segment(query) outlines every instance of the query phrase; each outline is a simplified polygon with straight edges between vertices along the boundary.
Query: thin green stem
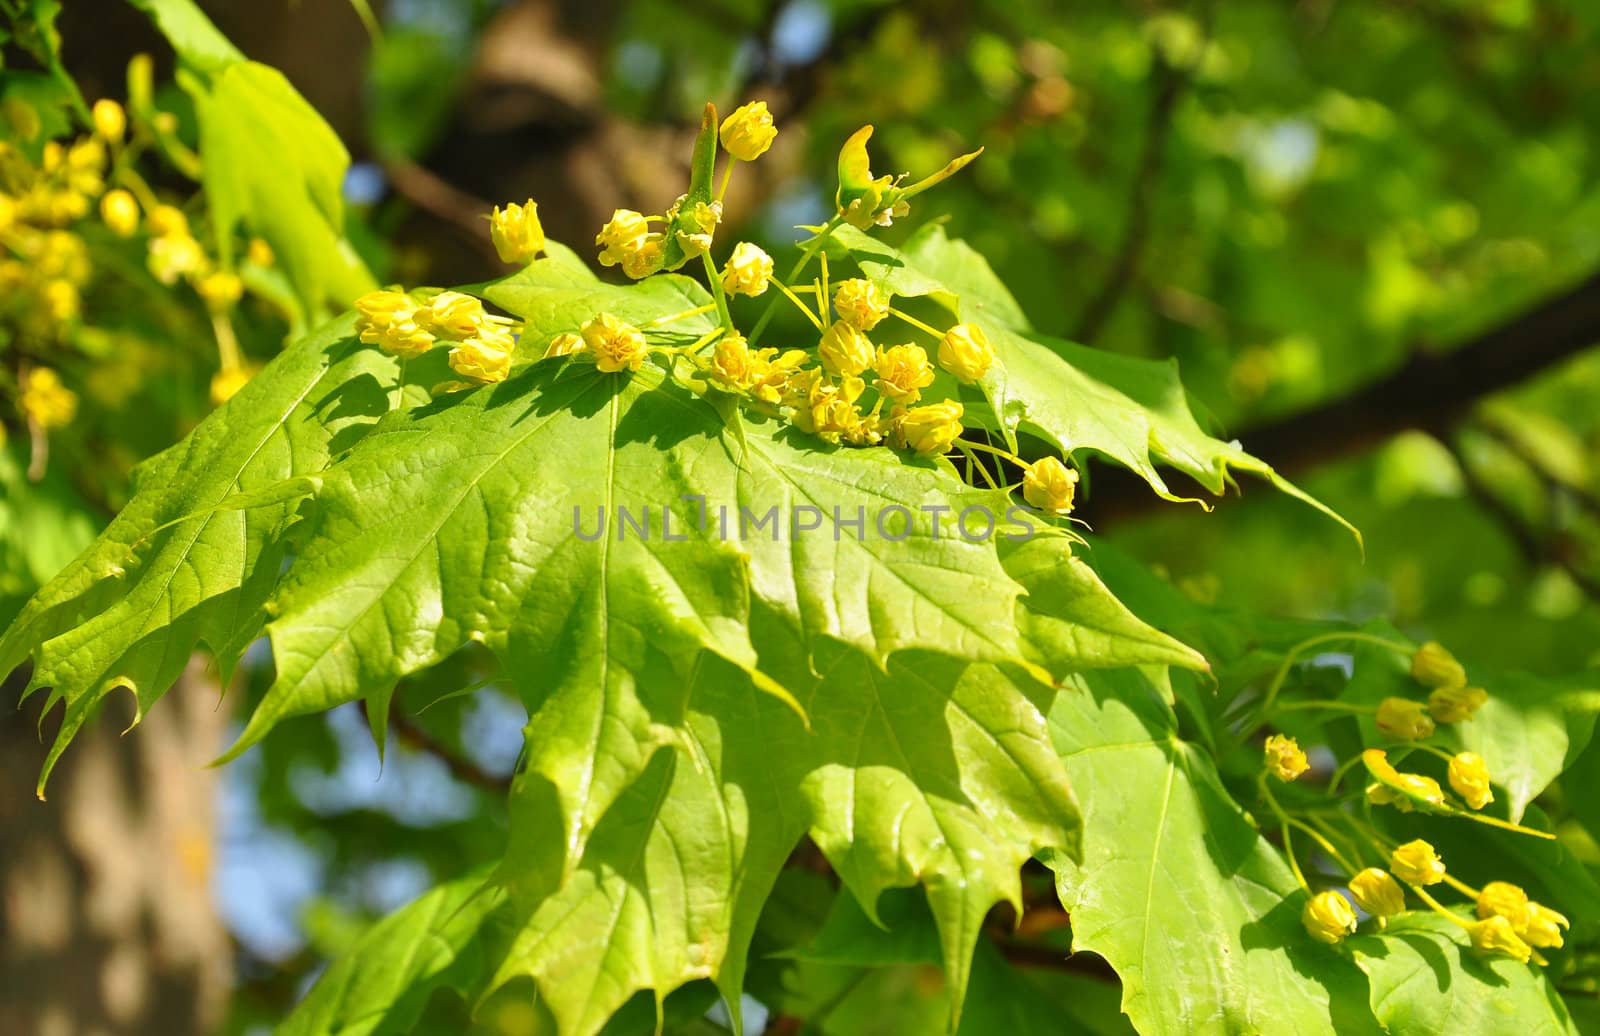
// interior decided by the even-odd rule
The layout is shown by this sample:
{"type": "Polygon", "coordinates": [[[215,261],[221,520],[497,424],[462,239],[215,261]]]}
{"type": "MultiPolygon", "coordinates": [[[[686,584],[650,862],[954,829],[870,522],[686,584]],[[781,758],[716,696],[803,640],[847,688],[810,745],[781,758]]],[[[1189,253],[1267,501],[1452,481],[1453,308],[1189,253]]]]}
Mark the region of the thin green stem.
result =
{"type": "Polygon", "coordinates": [[[1004,449],[995,447],[986,443],[969,442],[965,444],[974,449],[982,450],[1010,461],[1024,468],[1029,465],[1018,456],[1004,449]]]}
{"type": "Polygon", "coordinates": [[[735,330],[728,307],[726,296],[719,274],[708,250],[700,253],[706,273],[715,297],[716,305],[722,325],[731,333],[735,330]]]}
{"type": "Polygon", "coordinates": [[[982,476],[984,480],[991,489],[999,490],[999,486],[984,466],[976,461],[973,451],[974,444],[958,440],[956,444],[968,461],[969,466],[967,482],[971,483],[971,469],[974,465],[982,476]]]}
{"type": "Polygon", "coordinates": [[[1358,865],[1352,871],[1359,871],[1362,858],[1361,844],[1358,840],[1349,834],[1340,830],[1330,822],[1325,821],[1316,816],[1312,816],[1311,821],[1327,838],[1338,841],[1350,854],[1350,858],[1358,865]]]}
{"type": "Polygon", "coordinates": [[[725,328],[719,326],[708,332],[693,342],[685,346],[667,347],[662,347],[658,350],[663,354],[671,356],[693,356],[699,352],[708,344],[727,333],[725,328]]]}
{"type": "Polygon", "coordinates": [[[1341,781],[1354,767],[1362,763],[1362,756],[1357,754],[1340,764],[1331,776],[1327,789],[1327,795],[1330,797],[1334,796],[1341,781]]]}
{"type": "Polygon", "coordinates": [[[1419,742],[1412,742],[1411,746],[1429,753],[1447,762],[1454,761],[1454,755],[1438,747],[1419,742]]]}
{"type": "Polygon", "coordinates": [[[1481,893],[1480,890],[1475,888],[1455,877],[1447,872],[1444,876],[1443,881],[1458,891],[1476,900],[1481,893]]]}
{"type": "Polygon", "coordinates": [[[1474,926],[1445,907],[1421,886],[1407,881],[1407,884],[1417,896],[1437,913],[1447,918],[1464,929],[1470,930],[1474,926]]]}
{"type": "Polygon", "coordinates": [[[823,330],[824,326],[817,316],[790,288],[777,278],[770,278],[770,283],[776,286],[815,327],[819,332],[823,330]]]}
{"type": "Polygon", "coordinates": [[[1464,811],[1459,811],[1448,814],[1464,819],[1494,827],[1548,840],[1555,840],[1557,836],[1552,833],[1530,828],[1499,818],[1483,814],[1464,811]]]}
{"type": "Polygon", "coordinates": [[[829,271],[826,252],[821,252],[820,257],[821,278],[818,287],[818,296],[819,314],[824,324],[829,323],[830,317],[829,271]]]}
{"type": "Polygon", "coordinates": [[[922,321],[892,306],[888,312],[901,320],[923,331],[936,339],[942,338],[944,333],[934,328],[922,321]]]}
{"type": "Polygon", "coordinates": [[[1308,650],[1319,645],[1345,640],[1364,642],[1385,646],[1400,652],[1410,652],[1410,647],[1373,635],[1355,632],[1336,632],[1315,636],[1301,642],[1290,650],[1281,664],[1263,697],[1259,712],[1263,717],[1270,712],[1292,666],[1308,650]]]}
{"type": "Polygon", "coordinates": [[[723,199],[730,183],[734,167],[738,160],[729,155],[726,166],[715,196],[715,200],[719,202],[723,199]]]}
{"type": "Polygon", "coordinates": [[[1260,795],[1279,822],[1284,851],[1291,869],[1300,887],[1308,892],[1311,891],[1299,865],[1294,852],[1291,831],[1292,820],[1279,805],[1267,785],[1265,773],[1258,776],[1257,783],[1260,795]]]}
{"type": "Polygon", "coordinates": [[[159,200],[142,176],[132,166],[119,164],[113,175],[115,181],[124,185],[133,193],[146,213],[158,206],[159,200]]]}
{"type": "MultiPolygon", "coordinates": [[[[795,265],[784,280],[789,283],[796,282],[814,257],[834,231],[843,224],[843,216],[836,214],[803,249],[795,265]]],[[[749,335],[749,339],[752,346],[759,340],[760,336],[775,314],[778,300],[774,299],[760,317],[749,335]]]]}
{"type": "Polygon", "coordinates": [[[673,314],[656,318],[638,325],[641,330],[662,326],[680,320],[710,312],[717,309],[717,304],[714,302],[673,314]]]}
{"type": "Polygon", "coordinates": [[[1347,858],[1334,847],[1330,841],[1311,825],[1303,821],[1293,818],[1289,818],[1288,823],[1306,833],[1338,863],[1349,874],[1353,874],[1360,869],[1352,865],[1347,858]]]}
{"type": "Polygon", "coordinates": [[[1277,711],[1284,711],[1323,710],[1356,713],[1374,713],[1378,711],[1378,706],[1352,703],[1316,700],[1318,701],[1295,702],[1278,705],[1277,711]]]}

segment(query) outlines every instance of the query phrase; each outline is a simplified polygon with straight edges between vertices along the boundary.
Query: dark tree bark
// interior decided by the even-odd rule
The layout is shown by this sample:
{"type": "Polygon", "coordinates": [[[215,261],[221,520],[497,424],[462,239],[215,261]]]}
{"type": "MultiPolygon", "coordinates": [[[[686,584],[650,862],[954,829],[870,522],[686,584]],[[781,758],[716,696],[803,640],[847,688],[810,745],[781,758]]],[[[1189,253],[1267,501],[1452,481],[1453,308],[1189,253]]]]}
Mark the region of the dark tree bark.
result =
{"type": "MultiPolygon", "coordinates": [[[[44,803],[32,794],[45,751],[37,726],[45,693],[0,714],[0,1035],[75,1036],[82,1034],[178,1036],[211,1032],[223,1017],[232,976],[232,944],[214,909],[210,885],[214,848],[217,771],[204,768],[220,746],[227,712],[218,707],[217,683],[193,662],[187,674],[133,732],[117,736],[127,722],[128,696],[114,693],[103,714],[84,728],[55,771],[44,803]]],[[[4,701],[15,701],[20,682],[3,687],[4,701]]],[[[57,723],[53,715],[46,720],[47,738],[57,723]]]]}

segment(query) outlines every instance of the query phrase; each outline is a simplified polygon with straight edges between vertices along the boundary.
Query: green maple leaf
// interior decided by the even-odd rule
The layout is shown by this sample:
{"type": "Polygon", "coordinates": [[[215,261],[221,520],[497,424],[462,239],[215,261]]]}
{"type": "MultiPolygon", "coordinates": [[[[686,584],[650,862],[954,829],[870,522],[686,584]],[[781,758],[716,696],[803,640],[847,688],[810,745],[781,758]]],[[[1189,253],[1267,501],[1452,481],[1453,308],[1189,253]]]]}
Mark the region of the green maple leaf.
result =
{"type": "Polygon", "coordinates": [[[1072,672],[1135,664],[1205,666],[1201,658],[1120,606],[1061,533],[1042,531],[1026,542],[963,535],[955,516],[974,507],[1001,516],[1013,501],[1004,491],[970,489],[946,460],[827,446],[786,425],[679,382],[663,357],[630,374],[607,374],[584,362],[535,362],[547,340],[605,311],[654,328],[659,341],[690,343],[708,329],[709,296],[687,278],[664,276],[622,287],[601,283],[561,248],[484,294],[528,321],[510,380],[428,400],[424,387],[445,374],[439,352],[412,364],[401,409],[394,361],[349,339],[347,323],[290,352],[156,466],[136,505],[35,601],[0,646],[0,662],[36,653],[36,679],[72,703],[63,745],[96,695],[125,683],[153,702],[198,640],[230,659],[266,625],[277,675],[234,750],[254,744],[282,719],[363,698],[380,719],[395,684],[477,641],[494,650],[529,709],[527,764],[513,791],[514,845],[497,879],[511,891],[512,932],[483,985],[530,975],[566,1031],[593,1033],[638,990],[668,991],[706,977],[736,1001],[751,931],[779,867],[801,833],[808,831],[869,913],[885,889],[921,885],[937,922],[954,1011],[960,1010],[980,925],[991,905],[1019,901],[1018,867],[1034,853],[1071,858],[1079,845],[1079,809],[1045,723],[1057,680],[1072,672]],[[122,632],[93,639],[87,672],[68,651],[85,630],[122,632]],[[139,561],[134,577],[115,580],[112,566],[139,561]]]}
{"type": "Polygon", "coordinates": [[[1358,966],[1367,974],[1371,989],[1371,1006],[1379,1022],[1390,1032],[1479,1033],[1511,1031],[1544,1034],[1569,1034],[1578,1032],[1558,991],[1542,970],[1507,958],[1483,959],[1473,953],[1463,927],[1444,917],[1419,911],[1391,919],[1382,933],[1352,937],[1348,946],[1358,966]]]}
{"type": "Polygon", "coordinates": [[[56,760],[99,700],[118,687],[133,692],[139,717],[172,685],[196,645],[204,642],[228,667],[261,628],[262,606],[288,553],[286,533],[297,517],[296,495],[276,492],[288,480],[322,471],[332,452],[361,435],[385,409],[396,366],[390,358],[348,340],[349,321],[341,321],[289,349],[183,442],[145,464],[132,502],[84,552],[37,592],[0,641],[0,672],[9,672],[30,656],[35,664],[29,690],[51,687],[49,704],[67,703],[62,725],[39,778],[40,794],[56,760]],[[261,502],[252,509],[233,505],[246,498],[261,502]]]}
{"type": "Polygon", "coordinates": [[[1312,941],[1300,925],[1301,893],[1282,856],[1265,842],[1225,791],[1208,757],[1177,737],[1176,719],[1159,689],[1136,669],[1079,677],[1080,686],[1058,694],[1049,721],[1066,770],[1085,807],[1082,862],[1053,857],[1061,900],[1073,919],[1073,949],[1097,952],[1109,962],[1123,981],[1123,1010],[1143,1033],[1346,1032],[1377,1031],[1364,1005],[1360,975],[1333,949],[1312,941]]]}
{"type": "Polygon", "coordinates": [[[1266,478],[1273,486],[1315,507],[1359,534],[1338,516],[1236,444],[1207,435],[1194,416],[1174,362],[1160,362],[1092,349],[1041,334],[1031,327],[1021,309],[981,255],[962,242],[949,240],[937,224],[921,229],[898,251],[848,226],[834,231],[839,244],[884,291],[903,296],[928,296],[964,320],[982,327],[999,358],[978,385],[994,407],[997,429],[1011,440],[1019,430],[1038,435],[1064,452],[1095,452],[1139,474],[1163,499],[1180,500],[1163,477],[1157,464],[1173,467],[1217,495],[1229,487],[1233,470],[1266,478]]]}

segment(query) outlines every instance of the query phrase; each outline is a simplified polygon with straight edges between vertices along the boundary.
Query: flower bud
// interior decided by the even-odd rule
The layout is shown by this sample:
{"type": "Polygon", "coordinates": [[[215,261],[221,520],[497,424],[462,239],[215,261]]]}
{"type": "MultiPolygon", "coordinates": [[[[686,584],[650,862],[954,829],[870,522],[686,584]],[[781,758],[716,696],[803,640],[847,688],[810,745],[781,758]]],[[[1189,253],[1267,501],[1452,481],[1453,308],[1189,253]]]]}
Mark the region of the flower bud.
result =
{"type": "Polygon", "coordinates": [[[503,263],[525,265],[529,263],[545,248],[545,234],[537,213],[537,205],[531,198],[522,205],[510,203],[503,208],[495,207],[491,214],[491,239],[503,263]]]}
{"type": "Polygon", "coordinates": [[[78,316],[81,306],[81,297],[76,286],[69,281],[57,279],[46,282],[41,293],[42,308],[56,324],[62,325],[78,316]]]}
{"type": "Polygon", "coordinates": [[[413,319],[419,306],[407,295],[397,291],[381,290],[367,293],[356,300],[354,304],[359,318],[358,323],[367,327],[380,329],[413,319]]]}
{"type": "Polygon", "coordinates": [[[916,344],[903,344],[878,349],[875,367],[877,375],[876,388],[883,397],[897,403],[911,403],[920,398],[921,390],[932,384],[935,378],[935,372],[924,349],[916,344]]]}
{"type": "Polygon", "coordinates": [[[1451,653],[1437,642],[1429,641],[1418,648],[1411,660],[1411,674],[1422,685],[1429,688],[1455,687],[1466,685],[1466,674],[1464,669],[1451,653]]]}
{"type": "Polygon", "coordinates": [[[646,338],[640,330],[608,313],[602,313],[581,328],[582,337],[594,356],[598,369],[605,372],[618,372],[625,369],[636,371],[640,368],[647,353],[646,338]]]}
{"type": "Polygon", "coordinates": [[[840,282],[835,290],[833,304],[840,318],[859,330],[870,330],[888,316],[890,306],[873,282],[858,277],[840,282]]]}
{"type": "Polygon", "coordinates": [[[711,362],[711,370],[714,377],[725,386],[735,389],[743,389],[751,380],[757,364],[757,355],[749,349],[747,341],[741,334],[726,334],[716,342],[711,362]]]}
{"type": "Polygon", "coordinates": [[[720,126],[719,135],[723,147],[733,158],[743,161],[752,161],[767,151],[778,133],[765,101],[756,101],[742,105],[724,119],[720,126]]]}
{"type": "Polygon", "coordinates": [[[403,359],[411,359],[428,352],[437,341],[434,334],[410,318],[381,327],[367,326],[360,333],[360,340],[367,343],[376,343],[383,351],[403,359]]]}
{"type": "Polygon", "coordinates": [[[829,327],[820,340],[818,352],[821,363],[829,372],[837,376],[856,376],[873,366],[875,358],[873,346],[866,336],[843,320],[837,320],[829,327]]]}
{"type": "Polygon", "coordinates": [[[251,239],[247,248],[246,257],[247,261],[254,265],[265,268],[273,265],[275,261],[275,255],[270,245],[264,239],[257,237],[251,239]]]}
{"type": "Polygon", "coordinates": [[[130,192],[120,189],[115,189],[106,193],[101,199],[100,212],[103,221],[110,230],[119,237],[128,237],[137,231],[140,218],[140,211],[137,202],[130,192]]]}
{"type": "Polygon", "coordinates": [[[1302,910],[1302,924],[1311,936],[1321,942],[1335,944],[1357,929],[1357,917],[1348,900],[1339,892],[1330,890],[1316,894],[1309,899],[1302,910]]]}
{"type": "Polygon", "coordinates": [[[211,309],[220,311],[228,309],[236,303],[242,295],[243,287],[241,280],[237,275],[224,271],[217,271],[199,278],[194,284],[196,291],[211,309]]]}
{"type": "Polygon", "coordinates": [[[664,264],[665,256],[665,242],[662,234],[648,234],[621,256],[621,267],[627,277],[637,280],[642,279],[660,270],[664,264]]]}
{"type": "MultiPolygon", "coordinates": [[[[1050,514],[1068,514],[1073,508],[1076,485],[1079,477],[1076,470],[1068,468],[1056,457],[1048,456],[1027,466],[1024,472],[1023,487],[1024,498],[1030,505],[1050,514]]],[[[1305,757],[1293,740],[1279,737],[1279,741],[1286,742],[1293,753],[1297,753],[1300,770],[1293,775],[1285,777],[1275,766],[1274,770],[1282,779],[1292,780],[1307,768],[1305,757]]],[[[1266,745],[1270,764],[1272,760],[1274,739],[1270,737],[1266,745]]]]}
{"type": "Polygon", "coordinates": [[[580,335],[567,332],[555,336],[548,345],[544,354],[544,358],[569,356],[582,351],[587,345],[580,335]]]}
{"type": "Polygon", "coordinates": [[[946,453],[963,430],[960,420],[964,409],[959,402],[944,401],[939,403],[911,408],[899,417],[896,427],[899,436],[908,447],[923,455],[933,455],[946,453]]]}
{"type": "Polygon", "coordinates": [[[1516,922],[1528,908],[1528,895],[1519,887],[1507,881],[1492,881],[1478,891],[1477,913],[1479,918],[1505,918],[1516,922]]]}
{"type": "Polygon", "coordinates": [[[185,233],[159,236],[149,242],[147,264],[153,275],[163,284],[174,285],[180,277],[198,275],[208,267],[208,259],[200,245],[185,233]]]}
{"type": "Polygon", "coordinates": [[[1427,708],[1433,719],[1440,723],[1455,723],[1470,720],[1478,709],[1488,701],[1488,695],[1484,689],[1477,687],[1458,686],[1437,688],[1430,693],[1427,708]]]}
{"type": "Polygon", "coordinates": [[[709,250],[713,243],[715,229],[721,221],[723,210],[722,203],[701,201],[686,207],[687,195],[679,197],[666,214],[668,221],[677,228],[677,240],[686,258],[692,258],[709,250]]]}
{"type": "Polygon", "coordinates": [[[1424,885],[1434,884],[1443,880],[1446,868],[1431,845],[1421,838],[1397,847],[1391,855],[1390,870],[1396,877],[1413,884],[1424,885]]]}
{"type": "Polygon", "coordinates": [[[212,379],[210,385],[210,396],[213,406],[220,406],[239,392],[251,379],[259,368],[253,367],[236,366],[220,370],[212,379]]]}
{"type": "Polygon", "coordinates": [[[77,414],[78,396],[65,387],[56,371],[45,367],[31,368],[21,379],[20,408],[27,419],[42,429],[47,430],[68,425],[77,414]]]}
{"type": "Polygon", "coordinates": [[[1356,904],[1372,916],[1387,917],[1403,913],[1406,908],[1403,890],[1393,876],[1381,868],[1370,867],[1363,870],[1351,879],[1349,887],[1356,904]]]}
{"type": "MultiPolygon", "coordinates": [[[[1275,733],[1266,739],[1264,753],[1267,768],[1275,777],[1285,782],[1292,782],[1310,769],[1307,757],[1294,738],[1275,733]]],[[[1053,461],[1054,457],[1045,459],[1053,461]]]]}
{"type": "Polygon", "coordinates": [[[766,291],[773,272],[773,262],[770,256],[758,246],[749,242],[740,242],[735,247],[722,272],[721,280],[724,290],[730,294],[758,296],[766,291]]]}
{"type": "Polygon", "coordinates": [[[995,361],[995,353],[984,332],[975,325],[962,323],[951,327],[942,338],[938,347],[938,361],[941,366],[965,383],[974,383],[983,377],[995,361]]]}
{"type": "Polygon", "coordinates": [[[1478,953],[1488,956],[1507,956],[1525,964],[1531,957],[1531,947],[1517,935],[1510,921],[1501,916],[1493,916],[1470,925],[1470,936],[1473,947],[1478,953]]]}
{"type": "Polygon", "coordinates": [[[1524,925],[1517,930],[1519,936],[1532,946],[1544,948],[1561,947],[1564,943],[1561,929],[1570,927],[1570,921],[1562,914],[1536,902],[1530,902],[1524,915],[1524,925]]]}
{"type": "Polygon", "coordinates": [[[446,290],[436,295],[424,306],[418,309],[415,318],[419,325],[439,335],[459,339],[472,336],[486,320],[486,314],[480,301],[473,297],[458,292],[446,290]]]}
{"type": "Polygon", "coordinates": [[[1484,760],[1477,753],[1461,752],[1452,757],[1448,766],[1448,780],[1451,787],[1473,810],[1481,809],[1493,800],[1489,774],[1484,760]]]}
{"type": "Polygon", "coordinates": [[[497,383],[505,380],[510,371],[515,341],[507,331],[493,325],[483,325],[475,334],[464,339],[449,352],[448,365],[457,373],[482,383],[497,383]]]}
{"type": "Polygon", "coordinates": [[[1505,917],[1516,925],[1523,921],[1530,902],[1526,892],[1518,886],[1507,882],[1494,881],[1486,884],[1479,892],[1475,908],[1477,917],[1483,919],[1495,916],[1505,917]]]}
{"type": "Polygon", "coordinates": [[[603,247],[598,259],[603,266],[611,266],[620,264],[625,256],[641,247],[648,233],[648,221],[643,215],[633,210],[617,209],[595,239],[595,244],[603,247]]]}
{"type": "Polygon", "coordinates": [[[95,102],[92,109],[92,119],[96,132],[106,141],[111,144],[120,144],[125,134],[127,121],[125,112],[119,103],[110,99],[102,99],[95,102]]]}
{"type": "Polygon", "coordinates": [[[189,227],[187,219],[182,211],[170,205],[157,205],[147,213],[147,226],[150,233],[158,237],[189,236],[189,227]]]}
{"type": "Polygon", "coordinates": [[[1393,739],[1400,740],[1413,740],[1428,737],[1435,731],[1434,722],[1426,712],[1422,703],[1397,697],[1390,697],[1381,701],[1376,714],[1376,725],[1380,732],[1393,739]]]}

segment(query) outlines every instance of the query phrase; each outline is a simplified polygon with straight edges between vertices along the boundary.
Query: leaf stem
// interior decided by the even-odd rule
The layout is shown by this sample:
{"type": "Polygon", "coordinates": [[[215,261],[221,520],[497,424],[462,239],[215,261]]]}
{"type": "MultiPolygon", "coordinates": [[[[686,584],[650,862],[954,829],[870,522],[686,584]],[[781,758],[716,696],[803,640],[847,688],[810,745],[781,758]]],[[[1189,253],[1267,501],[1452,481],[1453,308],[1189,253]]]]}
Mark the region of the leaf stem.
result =
{"type": "Polygon", "coordinates": [[[700,252],[706,273],[715,297],[715,304],[723,326],[732,334],[735,330],[728,307],[726,296],[719,274],[708,250],[700,252]]]}
{"type": "Polygon", "coordinates": [[[1310,893],[1310,887],[1303,874],[1294,853],[1291,832],[1291,819],[1277,802],[1266,782],[1266,774],[1262,773],[1257,779],[1258,790],[1262,799],[1279,822],[1284,851],[1291,869],[1300,887],[1310,893]]]}
{"type": "Polygon", "coordinates": [[[922,321],[910,315],[895,307],[891,306],[889,312],[903,321],[923,331],[936,339],[942,338],[944,334],[922,321]]]}
{"type": "Polygon", "coordinates": [[[1289,818],[1287,822],[1291,825],[1305,832],[1348,873],[1353,875],[1360,868],[1352,866],[1348,859],[1333,846],[1331,842],[1311,825],[1296,818],[1289,818]]]}
{"type": "Polygon", "coordinates": [[[968,480],[970,484],[971,467],[975,466],[989,487],[996,490],[1000,488],[994,479],[981,463],[977,463],[972,451],[975,444],[957,440],[956,445],[966,457],[969,465],[968,474],[968,480]]]}
{"type": "Polygon", "coordinates": [[[1421,886],[1407,881],[1407,884],[1417,896],[1437,913],[1449,919],[1461,927],[1470,931],[1473,926],[1445,907],[1421,886]]]}
{"type": "Polygon", "coordinates": [[[829,268],[826,253],[822,252],[819,257],[821,276],[817,289],[818,311],[823,323],[827,325],[830,321],[829,268]]]}
{"type": "Polygon", "coordinates": [[[982,450],[1010,461],[1024,468],[1028,467],[1027,463],[1015,454],[1003,449],[984,443],[965,441],[965,445],[975,449],[982,450]]]}
{"type": "Polygon", "coordinates": [[[1332,797],[1343,779],[1351,770],[1362,762],[1362,756],[1358,754],[1352,756],[1338,766],[1331,776],[1327,789],[1327,796],[1332,797]]]}
{"type": "Polygon", "coordinates": [[[673,322],[713,311],[718,308],[716,303],[712,302],[701,306],[670,315],[659,317],[638,325],[641,330],[663,326],[673,322]]]}
{"type": "Polygon", "coordinates": [[[1315,700],[1311,701],[1287,703],[1277,706],[1277,711],[1323,710],[1357,713],[1375,713],[1379,706],[1332,701],[1315,700]]]}
{"type": "Polygon", "coordinates": [[[1377,644],[1404,653],[1410,652],[1410,647],[1370,634],[1348,631],[1340,631],[1312,637],[1297,644],[1286,655],[1263,697],[1259,712],[1263,717],[1270,712],[1292,666],[1305,651],[1322,644],[1348,640],[1377,644]]]}
{"type": "Polygon", "coordinates": [[[776,277],[771,277],[770,282],[780,290],[820,332],[824,330],[824,326],[815,313],[786,285],[776,277]]]}
{"type": "MultiPolygon", "coordinates": [[[[813,239],[806,244],[792,269],[784,280],[792,283],[798,279],[815,254],[820,250],[827,239],[844,221],[842,215],[837,214],[824,225],[813,239]]],[[[749,335],[749,341],[753,347],[776,312],[777,300],[774,299],[760,317],[749,335]]]]}

